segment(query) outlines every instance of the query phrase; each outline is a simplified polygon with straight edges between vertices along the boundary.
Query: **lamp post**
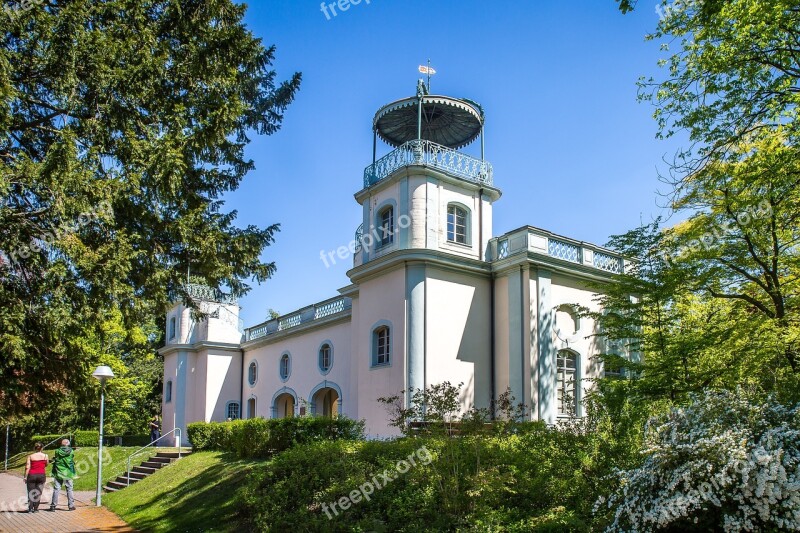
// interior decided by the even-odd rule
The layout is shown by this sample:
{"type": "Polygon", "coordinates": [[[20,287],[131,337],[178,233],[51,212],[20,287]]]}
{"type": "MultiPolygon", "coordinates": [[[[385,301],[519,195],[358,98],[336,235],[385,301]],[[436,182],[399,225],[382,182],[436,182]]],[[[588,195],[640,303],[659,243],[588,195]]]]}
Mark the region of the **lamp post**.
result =
{"type": "Polygon", "coordinates": [[[98,450],[97,473],[96,505],[101,507],[102,481],[102,459],[103,437],[104,411],[104,396],[106,381],[113,378],[114,374],[110,367],[102,365],[97,367],[93,373],[93,377],[99,380],[101,384],[100,421],[99,430],[99,443],[98,450]]]}

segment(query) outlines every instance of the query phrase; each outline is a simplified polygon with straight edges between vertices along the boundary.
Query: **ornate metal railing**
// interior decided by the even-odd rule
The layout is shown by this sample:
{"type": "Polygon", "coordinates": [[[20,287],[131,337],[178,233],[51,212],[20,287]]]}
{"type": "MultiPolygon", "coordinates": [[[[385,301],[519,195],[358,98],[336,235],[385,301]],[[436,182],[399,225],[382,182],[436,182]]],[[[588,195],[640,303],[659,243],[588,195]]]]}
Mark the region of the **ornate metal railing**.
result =
{"type": "Polygon", "coordinates": [[[358,252],[362,247],[363,231],[364,227],[363,223],[357,227],[355,234],[355,251],[358,252]]]}
{"type": "Polygon", "coordinates": [[[215,302],[232,305],[237,303],[236,297],[222,292],[216,289],[200,284],[191,283],[187,285],[187,292],[191,298],[204,301],[215,302]]]}
{"type": "Polygon", "coordinates": [[[226,308],[220,306],[208,315],[212,318],[216,318],[236,328],[240,333],[243,332],[243,320],[233,313],[226,308]]]}
{"type": "Polygon", "coordinates": [[[501,259],[506,258],[509,254],[509,243],[508,239],[502,239],[498,241],[497,250],[497,259],[501,259]]]}
{"type": "Polygon", "coordinates": [[[597,268],[610,272],[618,274],[624,271],[623,259],[600,252],[595,252],[594,254],[593,265],[597,268]]]}
{"type": "Polygon", "coordinates": [[[307,307],[295,312],[269,320],[263,323],[253,327],[245,329],[245,340],[249,341],[268,336],[277,332],[286,330],[347,311],[352,308],[352,300],[347,297],[338,297],[307,307]]]}
{"type": "Polygon", "coordinates": [[[578,263],[582,262],[582,256],[580,247],[574,244],[553,239],[548,239],[548,254],[554,257],[573,262],[578,263]]]}
{"type": "Polygon", "coordinates": [[[424,165],[440,170],[471,182],[492,185],[493,181],[493,171],[490,163],[470,156],[428,140],[410,140],[366,168],[364,172],[364,188],[368,187],[382,180],[400,168],[411,165],[424,165]]]}

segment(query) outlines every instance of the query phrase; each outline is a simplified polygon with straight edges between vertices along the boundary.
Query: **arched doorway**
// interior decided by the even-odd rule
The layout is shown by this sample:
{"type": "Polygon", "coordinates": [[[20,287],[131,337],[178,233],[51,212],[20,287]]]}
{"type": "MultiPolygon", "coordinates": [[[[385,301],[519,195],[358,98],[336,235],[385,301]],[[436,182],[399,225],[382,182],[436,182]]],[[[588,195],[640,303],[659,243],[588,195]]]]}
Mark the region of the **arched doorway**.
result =
{"type": "Polygon", "coordinates": [[[255,418],[256,416],[256,398],[251,396],[248,400],[247,405],[247,417],[250,418],[255,418]]]}
{"type": "Polygon", "coordinates": [[[335,389],[328,387],[324,387],[317,391],[312,398],[313,413],[318,416],[335,417],[339,415],[339,406],[340,398],[338,393],[335,389]]]}
{"type": "Polygon", "coordinates": [[[293,417],[295,412],[295,401],[293,396],[288,393],[283,393],[278,396],[275,401],[275,418],[286,418],[293,417]]]}

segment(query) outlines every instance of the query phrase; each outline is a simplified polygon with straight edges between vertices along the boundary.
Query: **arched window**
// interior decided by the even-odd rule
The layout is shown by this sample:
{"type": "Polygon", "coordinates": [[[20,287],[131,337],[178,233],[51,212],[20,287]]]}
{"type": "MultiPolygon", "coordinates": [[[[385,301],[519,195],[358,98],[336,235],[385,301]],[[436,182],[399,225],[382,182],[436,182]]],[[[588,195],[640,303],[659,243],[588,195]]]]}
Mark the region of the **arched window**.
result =
{"type": "Polygon", "coordinates": [[[469,227],[469,219],[467,210],[454,204],[449,204],[447,211],[447,241],[462,244],[469,244],[469,237],[468,233],[469,227]]]}
{"type": "Polygon", "coordinates": [[[172,381],[167,381],[165,388],[165,403],[170,403],[172,400],[172,381]]]}
{"type": "Polygon", "coordinates": [[[387,326],[380,326],[373,331],[373,366],[389,365],[391,356],[390,328],[387,326]]]}
{"type": "Polygon", "coordinates": [[[324,374],[328,373],[332,365],[332,348],[330,344],[326,342],[320,347],[318,357],[318,362],[320,371],[324,374]]]}
{"type": "Polygon", "coordinates": [[[257,372],[258,370],[256,361],[252,361],[248,368],[248,382],[251,387],[253,387],[257,380],[257,372]]]}
{"type": "Polygon", "coordinates": [[[289,377],[291,372],[291,365],[290,356],[288,353],[284,353],[280,358],[279,369],[279,374],[282,381],[286,381],[289,377]]]}
{"type": "Polygon", "coordinates": [[[256,416],[256,397],[252,397],[248,399],[247,404],[247,415],[249,419],[255,418],[256,416]]]}
{"type": "Polygon", "coordinates": [[[576,385],[577,381],[578,355],[574,352],[570,350],[560,350],[557,356],[557,404],[559,416],[577,416],[577,408],[578,404],[577,389],[576,385]]]}
{"type": "Polygon", "coordinates": [[[393,243],[394,227],[394,211],[392,206],[388,206],[380,212],[379,217],[380,226],[379,231],[380,245],[383,246],[393,243]]]}

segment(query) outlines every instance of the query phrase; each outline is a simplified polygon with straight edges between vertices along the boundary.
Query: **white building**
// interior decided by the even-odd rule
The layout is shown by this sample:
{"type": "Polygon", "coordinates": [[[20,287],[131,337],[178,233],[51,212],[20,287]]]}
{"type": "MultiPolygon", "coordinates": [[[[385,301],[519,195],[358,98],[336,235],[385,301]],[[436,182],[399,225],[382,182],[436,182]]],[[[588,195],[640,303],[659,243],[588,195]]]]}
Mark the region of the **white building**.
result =
{"type": "Polygon", "coordinates": [[[364,187],[354,195],[363,212],[347,286],[336,297],[242,330],[235,301],[200,287],[190,288],[210,317],[196,322],[189,308],[177,303],[167,313],[163,404],[163,433],[195,421],[222,421],[229,418],[280,417],[310,413],[327,416],[341,414],[366,421],[367,433],[377,437],[396,433],[387,424],[387,412],[376,398],[445,381],[463,383],[461,408],[486,407],[509,387],[516,399],[529,405],[531,418],[553,423],[561,416],[582,415],[582,399],[590,380],[602,372],[594,322],[576,317],[575,305],[596,308],[591,282],[605,282],[624,268],[624,259],[605,249],[529,226],[493,238],[492,210],[501,193],[494,185],[490,163],[456,151],[480,137],[482,153],[483,110],[469,100],[430,95],[420,83],[417,95],[382,107],[374,118],[375,148],[378,136],[395,149],[369,165],[365,170],[364,187]]]}

